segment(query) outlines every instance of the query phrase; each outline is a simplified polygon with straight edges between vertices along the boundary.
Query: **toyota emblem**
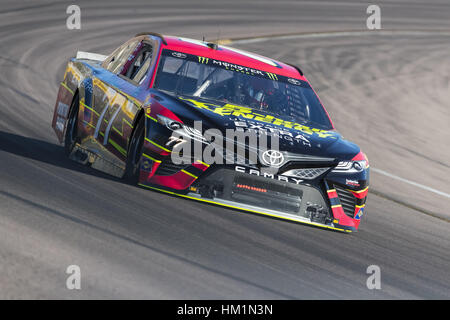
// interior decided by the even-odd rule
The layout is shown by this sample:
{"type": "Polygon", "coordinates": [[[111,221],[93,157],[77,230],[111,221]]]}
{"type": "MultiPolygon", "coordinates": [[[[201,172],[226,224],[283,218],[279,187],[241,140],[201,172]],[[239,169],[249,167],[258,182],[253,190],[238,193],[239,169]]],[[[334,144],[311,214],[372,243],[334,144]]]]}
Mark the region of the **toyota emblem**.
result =
{"type": "Polygon", "coordinates": [[[266,151],[262,153],[262,155],[261,160],[264,165],[274,167],[280,167],[284,162],[284,158],[283,154],[279,151],[275,150],[266,150],[266,151]]]}

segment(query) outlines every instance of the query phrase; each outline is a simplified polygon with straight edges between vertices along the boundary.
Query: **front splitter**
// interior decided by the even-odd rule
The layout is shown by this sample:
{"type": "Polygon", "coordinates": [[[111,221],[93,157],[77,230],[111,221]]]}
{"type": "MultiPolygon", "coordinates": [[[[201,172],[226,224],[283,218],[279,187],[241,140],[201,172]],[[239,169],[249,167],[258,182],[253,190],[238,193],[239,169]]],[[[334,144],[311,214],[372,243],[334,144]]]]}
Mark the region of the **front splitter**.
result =
{"type": "Polygon", "coordinates": [[[304,217],[293,215],[286,213],[254,206],[249,206],[245,204],[239,203],[218,198],[206,199],[195,193],[181,194],[171,191],[139,183],[138,185],[145,188],[193,200],[199,201],[221,206],[266,216],[277,219],[286,220],[299,223],[341,232],[350,233],[357,230],[353,228],[334,224],[328,225],[320,223],[314,222],[304,217]]]}

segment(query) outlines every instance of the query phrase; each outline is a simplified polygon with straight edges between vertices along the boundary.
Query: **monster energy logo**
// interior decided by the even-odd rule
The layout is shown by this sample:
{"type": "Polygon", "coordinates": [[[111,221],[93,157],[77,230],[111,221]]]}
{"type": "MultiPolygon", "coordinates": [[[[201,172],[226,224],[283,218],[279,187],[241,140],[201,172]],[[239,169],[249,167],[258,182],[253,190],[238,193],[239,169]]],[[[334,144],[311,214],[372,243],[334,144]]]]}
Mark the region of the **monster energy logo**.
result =
{"type": "Polygon", "coordinates": [[[265,76],[263,75],[265,74],[258,70],[242,66],[234,64],[213,59],[211,64],[215,64],[225,68],[225,69],[233,71],[240,72],[248,74],[250,73],[253,75],[258,75],[265,76]]]}
{"type": "Polygon", "coordinates": [[[278,79],[277,75],[272,73],[266,72],[267,76],[272,80],[278,80],[278,79]]]}
{"type": "Polygon", "coordinates": [[[208,64],[209,60],[209,58],[198,56],[199,63],[206,64],[208,64]]]}

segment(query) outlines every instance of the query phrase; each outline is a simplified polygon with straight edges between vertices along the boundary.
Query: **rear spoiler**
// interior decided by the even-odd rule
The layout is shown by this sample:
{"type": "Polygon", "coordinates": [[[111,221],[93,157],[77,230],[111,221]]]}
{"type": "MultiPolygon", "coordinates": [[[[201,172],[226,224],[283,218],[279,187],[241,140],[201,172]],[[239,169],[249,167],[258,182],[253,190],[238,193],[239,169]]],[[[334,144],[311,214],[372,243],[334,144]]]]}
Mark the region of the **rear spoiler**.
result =
{"type": "Polygon", "coordinates": [[[76,59],[92,60],[93,61],[103,62],[107,57],[107,56],[99,54],[93,53],[88,52],[78,51],[76,57],[76,59]]]}

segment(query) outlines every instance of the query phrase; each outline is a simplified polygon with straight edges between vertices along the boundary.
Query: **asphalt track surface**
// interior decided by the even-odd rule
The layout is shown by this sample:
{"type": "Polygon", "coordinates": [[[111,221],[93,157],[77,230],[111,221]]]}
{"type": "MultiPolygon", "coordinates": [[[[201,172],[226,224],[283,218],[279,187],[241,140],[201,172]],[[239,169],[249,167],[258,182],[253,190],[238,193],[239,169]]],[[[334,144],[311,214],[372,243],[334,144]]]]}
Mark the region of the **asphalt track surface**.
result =
{"type": "MultiPolygon", "coordinates": [[[[366,5],[355,1],[265,1],[257,2],[231,1],[127,1],[122,4],[111,1],[77,1],[82,11],[82,30],[67,30],[66,23],[68,1],[1,1],[0,11],[0,298],[59,298],[266,299],[383,299],[450,298],[450,223],[446,221],[449,199],[377,173],[371,173],[372,189],[360,230],[350,235],[272,219],[190,201],[126,185],[119,180],[66,160],[50,126],[57,90],[67,60],[78,50],[107,54],[134,34],[145,30],[196,38],[221,39],[295,33],[333,32],[347,30],[365,31],[366,5]],[[81,269],[81,290],[66,290],[66,267],[77,264],[81,269]],[[378,265],[381,270],[381,290],[369,290],[366,286],[368,265],[378,265]]],[[[449,184],[450,62],[450,5],[445,1],[381,1],[383,29],[403,30],[392,34],[370,33],[325,34],[287,39],[274,38],[256,42],[244,41],[235,46],[300,65],[330,112],[336,127],[347,138],[360,144],[371,160],[371,166],[447,193],[449,184]]]]}

